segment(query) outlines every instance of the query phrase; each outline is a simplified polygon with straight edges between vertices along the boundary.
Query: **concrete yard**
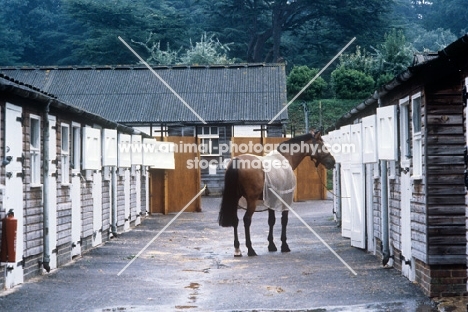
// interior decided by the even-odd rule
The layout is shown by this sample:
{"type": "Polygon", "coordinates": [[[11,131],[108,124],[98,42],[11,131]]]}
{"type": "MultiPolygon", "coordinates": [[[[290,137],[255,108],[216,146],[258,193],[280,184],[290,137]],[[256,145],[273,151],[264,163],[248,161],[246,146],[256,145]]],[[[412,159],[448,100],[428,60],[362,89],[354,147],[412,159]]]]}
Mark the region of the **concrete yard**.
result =
{"type": "MultiPolygon", "coordinates": [[[[421,311],[437,311],[434,303],[424,295],[417,285],[411,283],[396,270],[382,267],[378,258],[364,251],[351,247],[348,239],[343,238],[332,217],[332,200],[294,203],[292,207],[357,274],[356,276],[291,213],[289,218],[288,241],[291,253],[268,252],[266,238],[268,233],[267,212],[254,213],[251,231],[253,246],[259,256],[255,257],[246,257],[242,222],[239,228],[243,257],[234,258],[233,237],[232,228],[219,228],[217,221],[220,198],[203,198],[201,213],[184,213],[172,224],[119,276],[117,275],[131,260],[175,215],[153,215],[143,220],[142,224],[82,256],[66,266],[0,294],[0,310],[31,311],[421,311]]],[[[280,249],[280,213],[276,213],[275,242],[280,249]]],[[[239,211],[240,219],[243,212],[239,211]]]]}

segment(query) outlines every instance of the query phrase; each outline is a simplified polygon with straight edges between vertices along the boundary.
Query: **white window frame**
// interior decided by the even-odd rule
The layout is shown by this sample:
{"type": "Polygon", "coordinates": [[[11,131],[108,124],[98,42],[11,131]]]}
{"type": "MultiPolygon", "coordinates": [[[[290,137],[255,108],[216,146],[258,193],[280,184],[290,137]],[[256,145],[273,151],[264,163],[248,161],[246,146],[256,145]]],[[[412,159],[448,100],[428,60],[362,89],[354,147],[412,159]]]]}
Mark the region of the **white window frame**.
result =
{"type": "Polygon", "coordinates": [[[30,177],[32,186],[41,186],[41,119],[39,116],[31,114],[29,120],[30,129],[29,133],[30,135],[30,177]]]}
{"type": "Polygon", "coordinates": [[[61,126],[61,181],[62,185],[70,185],[70,149],[71,143],[70,136],[71,138],[70,131],[70,125],[62,123],[61,126]]]}
{"type": "Polygon", "coordinates": [[[81,169],[81,125],[78,123],[73,122],[72,125],[72,129],[70,133],[71,137],[71,151],[72,169],[72,173],[75,174],[80,173],[81,169]]]}
{"type": "Polygon", "coordinates": [[[411,178],[414,180],[418,180],[422,179],[422,125],[422,121],[421,106],[422,100],[421,91],[411,96],[412,122],[412,131],[413,129],[412,138],[412,142],[413,146],[412,150],[413,170],[411,178]],[[419,120],[419,124],[415,122],[419,120]],[[418,116],[415,115],[419,112],[418,116]]]}
{"type": "Polygon", "coordinates": [[[402,169],[410,168],[411,164],[412,152],[410,142],[411,135],[410,130],[410,100],[408,96],[399,100],[400,114],[400,165],[402,169]]]}
{"type": "Polygon", "coordinates": [[[205,156],[217,156],[221,155],[219,149],[219,127],[215,126],[201,126],[197,128],[197,136],[200,140],[200,155],[205,156]],[[217,140],[218,144],[213,144],[214,140],[217,140]],[[216,129],[216,133],[213,133],[213,129],[216,129]],[[215,150],[215,145],[217,148],[217,152],[213,150],[215,150]]]}

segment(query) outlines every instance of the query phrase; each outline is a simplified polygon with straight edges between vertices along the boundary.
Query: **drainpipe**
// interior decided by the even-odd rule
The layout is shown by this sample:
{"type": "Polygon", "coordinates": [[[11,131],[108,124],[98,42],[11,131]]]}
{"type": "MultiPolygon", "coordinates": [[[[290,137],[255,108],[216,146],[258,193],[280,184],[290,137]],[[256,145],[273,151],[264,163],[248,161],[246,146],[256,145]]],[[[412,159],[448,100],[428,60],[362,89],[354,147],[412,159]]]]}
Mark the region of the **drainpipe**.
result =
{"type": "Polygon", "coordinates": [[[342,206],[341,199],[342,201],[341,194],[341,168],[340,163],[336,163],[335,165],[336,187],[336,199],[335,199],[337,203],[336,212],[336,218],[337,226],[341,228],[341,220],[342,222],[341,215],[342,206]]]}
{"type": "Polygon", "coordinates": [[[112,213],[112,219],[111,230],[114,237],[117,237],[117,176],[116,167],[112,165],[111,170],[111,176],[112,190],[111,194],[112,198],[112,207],[111,205],[112,213]]]}
{"type": "Polygon", "coordinates": [[[50,156],[48,146],[49,148],[49,138],[50,134],[49,129],[49,121],[48,117],[51,101],[51,99],[47,104],[44,111],[43,142],[43,197],[43,257],[42,264],[44,269],[48,272],[50,272],[50,257],[49,234],[49,211],[50,205],[48,197],[49,183],[50,176],[49,167],[50,156]]]}
{"type": "MultiPolygon", "coordinates": [[[[388,202],[388,184],[387,161],[385,160],[380,160],[381,178],[381,204],[382,240],[382,254],[383,256],[382,263],[384,266],[388,263],[390,258],[389,241],[389,233],[388,202]]],[[[381,107],[382,105],[381,100],[379,95],[378,97],[378,106],[381,107]]]]}

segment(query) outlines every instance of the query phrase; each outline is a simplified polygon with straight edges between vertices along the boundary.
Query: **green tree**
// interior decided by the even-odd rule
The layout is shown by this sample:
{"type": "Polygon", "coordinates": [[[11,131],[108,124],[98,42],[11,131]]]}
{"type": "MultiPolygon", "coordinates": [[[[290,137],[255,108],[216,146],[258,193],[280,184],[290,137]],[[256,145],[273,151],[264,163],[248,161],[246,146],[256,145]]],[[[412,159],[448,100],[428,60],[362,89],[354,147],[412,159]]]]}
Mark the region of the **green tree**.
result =
{"type": "Polygon", "coordinates": [[[364,99],[370,96],[373,91],[375,86],[375,82],[373,78],[369,75],[363,72],[353,69],[347,69],[342,67],[333,71],[331,75],[332,79],[332,84],[333,88],[336,98],[343,99],[364,99]]]}
{"type": "Polygon", "coordinates": [[[133,63],[137,60],[122,44],[118,39],[118,35],[128,42],[132,39],[136,41],[144,41],[149,33],[153,33],[157,41],[164,43],[175,44],[174,38],[179,38],[183,34],[182,19],[178,18],[179,13],[172,8],[165,6],[162,1],[151,1],[151,5],[145,2],[124,0],[106,1],[80,0],[64,0],[68,14],[74,19],[82,31],[74,35],[71,39],[73,50],[72,58],[82,64],[124,64],[133,63]]]}
{"type": "Polygon", "coordinates": [[[230,64],[234,62],[227,57],[227,53],[229,50],[229,45],[220,43],[219,40],[212,35],[209,38],[205,32],[201,37],[200,42],[196,42],[194,46],[190,39],[190,47],[180,59],[183,64],[230,64]]]}
{"type": "MultiPolygon", "coordinates": [[[[389,11],[390,5],[388,1],[368,0],[347,4],[337,0],[323,1],[288,0],[267,1],[257,0],[240,1],[234,0],[217,1],[213,6],[212,0],[208,2],[211,7],[207,9],[210,13],[212,27],[210,31],[219,32],[218,37],[224,41],[240,41],[245,51],[245,59],[249,62],[279,62],[283,56],[281,49],[285,47],[282,43],[283,36],[287,33],[292,36],[302,33],[310,32],[314,33],[318,29],[325,28],[340,36],[340,40],[332,39],[340,45],[344,44],[341,38],[346,37],[346,41],[352,37],[367,32],[371,29],[375,32],[377,28],[381,29],[382,17],[389,11]],[[230,40],[239,34],[238,40],[230,40]]],[[[308,40],[304,47],[316,44],[316,40],[308,40]]]]}
{"type": "Polygon", "coordinates": [[[459,37],[468,31],[468,15],[466,12],[466,7],[467,3],[466,0],[433,0],[431,1],[419,1],[425,4],[426,11],[420,16],[423,22],[424,28],[428,30],[435,30],[439,28],[449,29],[454,34],[459,37]]]}
{"type": "Polygon", "coordinates": [[[385,35],[385,42],[377,48],[374,48],[375,54],[374,56],[377,63],[376,75],[375,73],[374,78],[379,84],[385,83],[388,77],[393,77],[405,70],[410,66],[413,60],[414,53],[414,49],[411,44],[407,42],[404,34],[402,30],[391,29],[393,30],[385,35]]]}
{"type": "Polygon", "coordinates": [[[446,47],[449,44],[456,40],[457,38],[450,30],[446,29],[439,28],[434,30],[428,31],[421,29],[421,32],[417,36],[412,42],[414,49],[419,52],[425,52],[430,51],[434,52],[439,51],[446,47]]]}
{"type": "Polygon", "coordinates": [[[229,50],[229,44],[222,44],[218,39],[214,38],[214,35],[209,36],[205,33],[202,34],[201,40],[194,45],[190,39],[190,47],[183,53],[180,52],[184,49],[172,50],[168,43],[166,50],[162,50],[159,42],[152,42],[151,40],[152,34],[150,34],[146,42],[141,42],[133,41],[136,45],[143,46],[149,56],[145,60],[150,64],[166,65],[179,64],[230,64],[234,63],[234,60],[228,58],[227,53],[229,50]]]}
{"type": "MultiPolygon", "coordinates": [[[[312,69],[304,65],[305,66],[295,66],[289,74],[287,78],[287,93],[289,98],[293,98],[295,96],[309,83],[311,79],[315,77],[320,70],[313,68],[312,69]]],[[[299,98],[306,101],[310,101],[321,97],[327,85],[326,81],[322,77],[318,77],[301,95],[299,98]]]]}

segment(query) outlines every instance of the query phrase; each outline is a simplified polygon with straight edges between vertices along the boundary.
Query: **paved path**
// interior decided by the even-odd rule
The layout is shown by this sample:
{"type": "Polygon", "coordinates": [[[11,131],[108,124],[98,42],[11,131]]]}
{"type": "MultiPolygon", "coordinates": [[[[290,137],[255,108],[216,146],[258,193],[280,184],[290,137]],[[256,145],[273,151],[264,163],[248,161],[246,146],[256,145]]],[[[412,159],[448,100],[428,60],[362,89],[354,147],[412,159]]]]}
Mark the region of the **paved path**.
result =
{"type": "MultiPolygon", "coordinates": [[[[361,250],[350,247],[350,241],[342,237],[332,218],[332,201],[314,201],[295,203],[292,208],[358,273],[355,277],[291,212],[288,230],[288,241],[292,251],[285,254],[267,251],[267,212],[254,213],[252,228],[252,241],[258,257],[247,257],[242,226],[240,236],[244,257],[233,258],[232,228],[220,228],[216,222],[220,198],[202,198],[202,213],[184,213],[138,258],[120,275],[116,276],[131,260],[175,215],[155,215],[145,219],[141,225],[98,248],[92,250],[70,264],[0,295],[0,311],[242,311],[434,311],[433,306],[416,285],[412,284],[393,269],[384,269],[376,257],[361,250]]],[[[279,248],[280,219],[277,212],[276,240],[279,248]]]]}

